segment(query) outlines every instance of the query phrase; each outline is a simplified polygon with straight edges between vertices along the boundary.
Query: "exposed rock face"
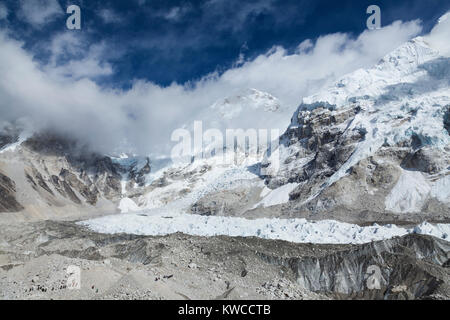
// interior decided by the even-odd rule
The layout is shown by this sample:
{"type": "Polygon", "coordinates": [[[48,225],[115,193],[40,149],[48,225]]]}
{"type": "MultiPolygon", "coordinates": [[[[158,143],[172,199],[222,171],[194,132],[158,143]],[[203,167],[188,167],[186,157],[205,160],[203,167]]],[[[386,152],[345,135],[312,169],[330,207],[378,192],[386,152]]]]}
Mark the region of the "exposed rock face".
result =
{"type": "Polygon", "coordinates": [[[24,208],[17,201],[15,197],[16,188],[15,187],[15,183],[9,178],[5,175],[0,172],[0,212],[14,212],[22,210],[24,208]]]}
{"type": "Polygon", "coordinates": [[[426,297],[434,294],[441,289],[446,293],[450,289],[448,282],[450,274],[445,266],[449,259],[450,246],[448,242],[416,235],[412,235],[368,244],[340,251],[329,253],[322,256],[295,258],[284,261],[297,274],[297,281],[302,287],[315,292],[332,292],[338,295],[360,298],[393,299],[414,299],[426,297]],[[375,277],[379,284],[379,288],[367,287],[369,277],[375,277]],[[375,275],[372,270],[377,270],[375,275]]]}
{"type": "Polygon", "coordinates": [[[349,159],[356,147],[356,143],[364,139],[365,131],[361,130],[352,130],[347,132],[343,129],[349,126],[356,115],[362,110],[357,105],[339,112],[334,112],[325,106],[316,108],[310,111],[307,106],[302,106],[294,116],[292,121],[297,124],[290,127],[281,138],[282,148],[289,149],[290,153],[284,160],[280,170],[276,175],[267,177],[267,182],[269,187],[274,188],[287,183],[296,182],[300,183],[308,181],[308,185],[312,185],[312,182],[321,182],[330,177],[349,159]]]}
{"type": "Polygon", "coordinates": [[[450,162],[450,154],[434,148],[426,146],[423,146],[409,153],[403,160],[401,164],[402,167],[408,170],[417,170],[421,172],[433,175],[444,171],[449,168],[450,162]]]}
{"type": "Polygon", "coordinates": [[[447,106],[447,109],[444,116],[444,127],[450,135],[450,106],[447,106]]]}
{"type": "Polygon", "coordinates": [[[68,199],[77,204],[86,203],[90,205],[95,205],[100,197],[113,201],[118,199],[121,194],[121,182],[120,167],[109,158],[86,150],[80,147],[73,141],[48,134],[36,135],[24,142],[22,153],[25,162],[28,166],[24,169],[27,177],[37,191],[46,192],[51,196],[55,196],[54,190],[61,196],[68,199]]]}
{"type": "Polygon", "coordinates": [[[15,142],[17,138],[17,137],[12,136],[10,135],[0,134],[0,149],[7,145],[15,142]]]}
{"type": "MultiPolygon", "coordinates": [[[[73,140],[49,133],[40,133],[32,136],[21,143],[13,150],[0,154],[0,165],[12,173],[9,177],[9,184],[3,183],[4,187],[11,191],[2,196],[3,207],[0,206],[0,211],[11,210],[19,211],[25,208],[31,207],[35,210],[41,211],[48,207],[64,207],[68,205],[75,206],[88,207],[98,208],[99,203],[108,202],[114,210],[123,193],[128,188],[134,189],[144,185],[146,176],[150,171],[150,163],[148,158],[144,166],[125,165],[116,161],[112,158],[90,151],[86,147],[80,146],[73,140]],[[21,205],[13,204],[12,199],[14,184],[24,195],[24,199],[16,199],[21,205]],[[122,181],[124,177],[128,180],[127,186],[123,186],[122,181]]],[[[8,145],[13,140],[7,140],[8,145]]]]}
{"type": "Polygon", "coordinates": [[[141,167],[133,166],[129,171],[129,175],[128,180],[133,182],[135,184],[132,186],[136,185],[140,187],[146,186],[145,185],[145,183],[146,175],[150,173],[151,172],[150,159],[146,157],[145,164],[145,165],[141,167]]]}
{"type": "Polygon", "coordinates": [[[12,125],[5,125],[0,131],[0,150],[4,147],[9,144],[11,144],[17,141],[20,133],[17,127],[12,125]]]}

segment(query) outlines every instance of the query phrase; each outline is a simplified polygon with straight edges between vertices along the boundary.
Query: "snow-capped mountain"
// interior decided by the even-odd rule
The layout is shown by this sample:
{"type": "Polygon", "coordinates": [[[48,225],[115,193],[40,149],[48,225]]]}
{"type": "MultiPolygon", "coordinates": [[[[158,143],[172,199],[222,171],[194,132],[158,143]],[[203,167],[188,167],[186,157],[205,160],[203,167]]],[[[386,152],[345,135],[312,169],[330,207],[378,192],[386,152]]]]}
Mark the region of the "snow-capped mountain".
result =
{"type": "Polygon", "coordinates": [[[236,95],[222,99],[214,103],[210,108],[218,113],[222,119],[229,120],[241,118],[246,118],[241,115],[244,113],[269,112],[274,113],[281,111],[281,105],[277,98],[268,93],[253,89],[246,89],[236,95]]]}
{"type": "MultiPolygon", "coordinates": [[[[396,218],[403,219],[406,214],[419,214],[427,218],[448,219],[450,199],[450,129],[449,125],[450,105],[450,58],[442,54],[428,42],[427,38],[417,37],[386,56],[373,68],[366,70],[358,70],[342,78],[333,86],[304,99],[292,119],[289,127],[282,137],[280,145],[281,168],[265,178],[270,188],[276,188],[293,182],[297,185],[290,194],[290,199],[295,205],[289,209],[291,216],[300,212],[306,214],[331,213],[338,216],[351,213],[363,217],[379,217],[386,213],[393,213],[396,218]]],[[[269,170],[273,161],[268,157],[263,163],[269,170]]]]}
{"type": "MultiPolygon", "coordinates": [[[[199,114],[197,121],[201,121],[203,131],[211,130],[219,130],[225,139],[227,130],[255,130],[264,129],[269,131],[274,130],[284,131],[288,125],[293,110],[283,107],[278,99],[270,94],[256,89],[242,89],[236,93],[227,97],[218,100],[199,114]]],[[[194,128],[193,123],[186,123],[185,127],[192,131],[194,128]]],[[[263,144],[263,140],[257,143],[263,144]]],[[[249,148],[258,147],[255,145],[249,148]]]]}

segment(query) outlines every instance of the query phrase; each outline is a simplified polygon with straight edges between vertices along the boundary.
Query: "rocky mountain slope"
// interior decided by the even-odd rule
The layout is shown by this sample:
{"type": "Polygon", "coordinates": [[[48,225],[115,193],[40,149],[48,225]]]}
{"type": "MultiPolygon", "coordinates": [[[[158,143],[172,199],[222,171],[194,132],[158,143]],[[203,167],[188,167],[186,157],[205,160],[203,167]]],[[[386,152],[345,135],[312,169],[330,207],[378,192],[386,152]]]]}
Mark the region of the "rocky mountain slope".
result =
{"type": "Polygon", "coordinates": [[[87,214],[99,212],[115,212],[123,191],[144,184],[144,176],[150,172],[150,162],[148,158],[120,159],[98,154],[78,145],[76,141],[55,134],[45,133],[29,135],[21,138],[19,134],[13,135],[4,129],[0,154],[0,210],[5,218],[6,212],[12,213],[9,217],[20,217],[25,219],[42,218],[48,218],[58,216],[76,216],[83,212],[87,214]]]}

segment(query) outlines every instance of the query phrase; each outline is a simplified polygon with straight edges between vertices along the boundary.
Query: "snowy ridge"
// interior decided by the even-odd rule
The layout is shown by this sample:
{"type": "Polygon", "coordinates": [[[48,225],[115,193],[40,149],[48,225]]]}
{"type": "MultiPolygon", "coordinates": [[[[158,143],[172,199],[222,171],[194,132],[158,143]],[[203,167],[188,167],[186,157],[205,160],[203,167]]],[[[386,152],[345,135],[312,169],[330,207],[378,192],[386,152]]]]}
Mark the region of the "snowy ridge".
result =
{"type": "Polygon", "coordinates": [[[303,99],[303,104],[308,105],[319,104],[325,102],[329,105],[337,108],[342,106],[357,99],[368,99],[371,97],[377,97],[383,94],[388,86],[393,84],[413,82],[420,76],[425,74],[424,70],[418,70],[419,66],[427,62],[440,57],[439,51],[432,49],[422,37],[418,37],[406,43],[384,57],[380,61],[376,66],[370,69],[359,69],[343,77],[334,85],[303,99]]]}

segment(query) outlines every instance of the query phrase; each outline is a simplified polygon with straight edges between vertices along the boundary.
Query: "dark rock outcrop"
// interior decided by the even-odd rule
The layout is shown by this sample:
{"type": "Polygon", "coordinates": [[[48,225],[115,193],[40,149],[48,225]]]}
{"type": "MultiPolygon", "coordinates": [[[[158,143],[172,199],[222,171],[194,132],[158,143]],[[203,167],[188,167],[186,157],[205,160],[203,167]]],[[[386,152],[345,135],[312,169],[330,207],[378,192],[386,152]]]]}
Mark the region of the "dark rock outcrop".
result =
{"type": "Polygon", "coordinates": [[[447,106],[447,109],[444,115],[444,127],[447,131],[450,136],[450,106],[447,106]]]}
{"type": "Polygon", "coordinates": [[[302,287],[315,292],[331,293],[338,298],[383,299],[420,299],[429,298],[437,294],[448,294],[449,287],[450,273],[447,266],[450,256],[450,243],[433,237],[412,234],[402,237],[360,245],[354,245],[342,250],[332,250],[321,255],[309,255],[300,257],[284,258],[278,258],[262,254],[263,259],[272,263],[287,266],[296,274],[297,281],[302,287]],[[371,277],[377,277],[378,285],[374,286],[368,285],[371,277]]]}
{"type": "Polygon", "coordinates": [[[0,172],[0,212],[15,212],[19,211],[23,209],[22,205],[16,200],[15,196],[16,190],[15,183],[8,177],[0,172]]]}

